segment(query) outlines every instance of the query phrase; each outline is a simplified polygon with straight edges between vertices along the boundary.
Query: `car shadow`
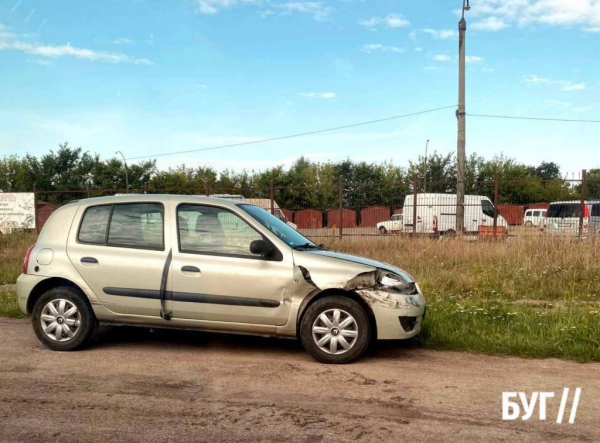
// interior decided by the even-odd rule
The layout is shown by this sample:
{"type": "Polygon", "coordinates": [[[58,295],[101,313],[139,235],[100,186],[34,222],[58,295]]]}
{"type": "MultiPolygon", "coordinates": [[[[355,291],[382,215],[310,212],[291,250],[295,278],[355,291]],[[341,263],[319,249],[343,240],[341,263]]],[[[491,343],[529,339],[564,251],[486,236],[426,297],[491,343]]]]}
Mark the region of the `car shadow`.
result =
{"type": "MultiPolygon", "coordinates": [[[[96,332],[93,339],[88,348],[89,350],[138,348],[142,347],[148,351],[176,350],[180,351],[199,350],[205,350],[229,352],[236,354],[274,354],[304,356],[310,359],[299,340],[250,335],[210,332],[180,329],[156,328],[129,326],[101,325],[96,332]]],[[[418,340],[410,340],[374,341],[367,352],[360,360],[404,358],[410,358],[414,351],[423,347],[418,340]]]]}

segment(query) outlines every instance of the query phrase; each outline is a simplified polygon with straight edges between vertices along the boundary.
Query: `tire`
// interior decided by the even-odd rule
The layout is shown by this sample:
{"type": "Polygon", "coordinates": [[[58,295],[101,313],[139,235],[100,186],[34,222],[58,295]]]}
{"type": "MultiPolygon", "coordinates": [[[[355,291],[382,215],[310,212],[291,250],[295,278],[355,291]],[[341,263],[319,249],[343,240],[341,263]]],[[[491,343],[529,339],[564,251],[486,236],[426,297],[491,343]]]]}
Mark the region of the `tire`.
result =
{"type": "Polygon", "coordinates": [[[57,287],[47,291],[35,303],[32,314],[33,329],[39,340],[48,348],[55,351],[71,351],[82,347],[88,342],[96,328],[98,323],[88,299],[81,291],[71,287],[57,287]],[[71,331],[73,337],[69,337],[67,328],[71,331]],[[46,333],[43,325],[51,329],[46,333]],[[60,340],[55,339],[59,330],[60,340]],[[52,330],[52,322],[56,325],[52,330]],[[69,315],[74,308],[75,312],[69,315]],[[54,307],[54,312],[50,306],[54,307]]]}
{"type": "Polygon", "coordinates": [[[378,229],[380,233],[381,234],[383,235],[386,234],[387,231],[385,227],[383,226],[382,226],[378,229]]]}
{"type": "Polygon", "coordinates": [[[302,318],[300,328],[300,338],[305,349],[311,356],[322,363],[333,364],[345,364],[357,359],[364,354],[370,343],[372,333],[371,325],[366,312],[355,300],[342,296],[327,296],[316,301],[308,307],[302,318]],[[317,344],[317,340],[323,340],[327,335],[331,338],[323,343],[323,347],[329,349],[326,351],[317,344]],[[327,326],[323,321],[322,313],[326,315],[331,325],[327,326]],[[350,346],[347,350],[340,343],[340,337],[350,346]],[[335,315],[336,310],[340,312],[337,325],[335,315]],[[337,326],[348,322],[346,327],[338,328],[337,326]],[[331,343],[335,337],[335,346],[331,343]],[[325,332],[328,328],[332,332],[325,332]],[[351,316],[352,321],[348,320],[351,316]],[[334,353],[330,352],[333,348],[334,353]]]}
{"type": "Polygon", "coordinates": [[[444,237],[452,238],[456,237],[456,231],[450,229],[444,232],[444,237]]]}
{"type": "Polygon", "coordinates": [[[533,225],[531,221],[527,221],[525,224],[526,227],[531,227],[533,225]]]}

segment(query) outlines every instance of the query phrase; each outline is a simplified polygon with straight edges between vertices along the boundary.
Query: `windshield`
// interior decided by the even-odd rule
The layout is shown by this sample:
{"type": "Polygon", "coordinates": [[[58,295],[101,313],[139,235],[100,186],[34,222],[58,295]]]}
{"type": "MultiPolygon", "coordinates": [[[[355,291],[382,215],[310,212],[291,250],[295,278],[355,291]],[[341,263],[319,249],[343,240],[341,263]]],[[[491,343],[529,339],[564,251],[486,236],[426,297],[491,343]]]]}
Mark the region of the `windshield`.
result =
{"type": "Polygon", "coordinates": [[[247,204],[243,204],[239,206],[242,209],[266,228],[291,247],[295,249],[307,248],[305,249],[319,248],[315,244],[285,223],[271,214],[266,210],[256,206],[247,204]]]}

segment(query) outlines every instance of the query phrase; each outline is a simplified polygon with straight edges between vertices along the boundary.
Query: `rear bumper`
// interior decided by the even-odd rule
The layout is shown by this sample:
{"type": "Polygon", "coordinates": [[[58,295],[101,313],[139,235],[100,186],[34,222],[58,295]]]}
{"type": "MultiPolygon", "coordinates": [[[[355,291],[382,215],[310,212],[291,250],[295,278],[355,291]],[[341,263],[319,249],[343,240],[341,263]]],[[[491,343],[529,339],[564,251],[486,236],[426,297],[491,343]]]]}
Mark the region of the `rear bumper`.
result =
{"type": "Polygon", "coordinates": [[[18,278],[16,284],[16,289],[19,307],[23,313],[28,314],[31,312],[27,312],[27,303],[30,295],[35,286],[39,283],[47,278],[47,277],[24,274],[21,274],[18,278]]]}

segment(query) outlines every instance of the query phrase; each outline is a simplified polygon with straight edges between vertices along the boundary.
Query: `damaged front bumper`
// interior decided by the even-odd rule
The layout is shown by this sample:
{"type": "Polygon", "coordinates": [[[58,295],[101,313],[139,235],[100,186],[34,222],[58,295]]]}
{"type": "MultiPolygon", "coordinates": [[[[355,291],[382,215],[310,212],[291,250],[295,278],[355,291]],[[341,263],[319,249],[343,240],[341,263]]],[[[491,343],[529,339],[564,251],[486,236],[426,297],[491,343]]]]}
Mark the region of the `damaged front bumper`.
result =
{"type": "Polygon", "coordinates": [[[356,291],[371,308],[375,317],[377,328],[377,338],[382,340],[401,339],[407,339],[416,336],[421,330],[421,326],[424,319],[426,307],[425,298],[417,286],[417,290],[415,294],[402,294],[380,288],[360,289],[356,291]]]}

